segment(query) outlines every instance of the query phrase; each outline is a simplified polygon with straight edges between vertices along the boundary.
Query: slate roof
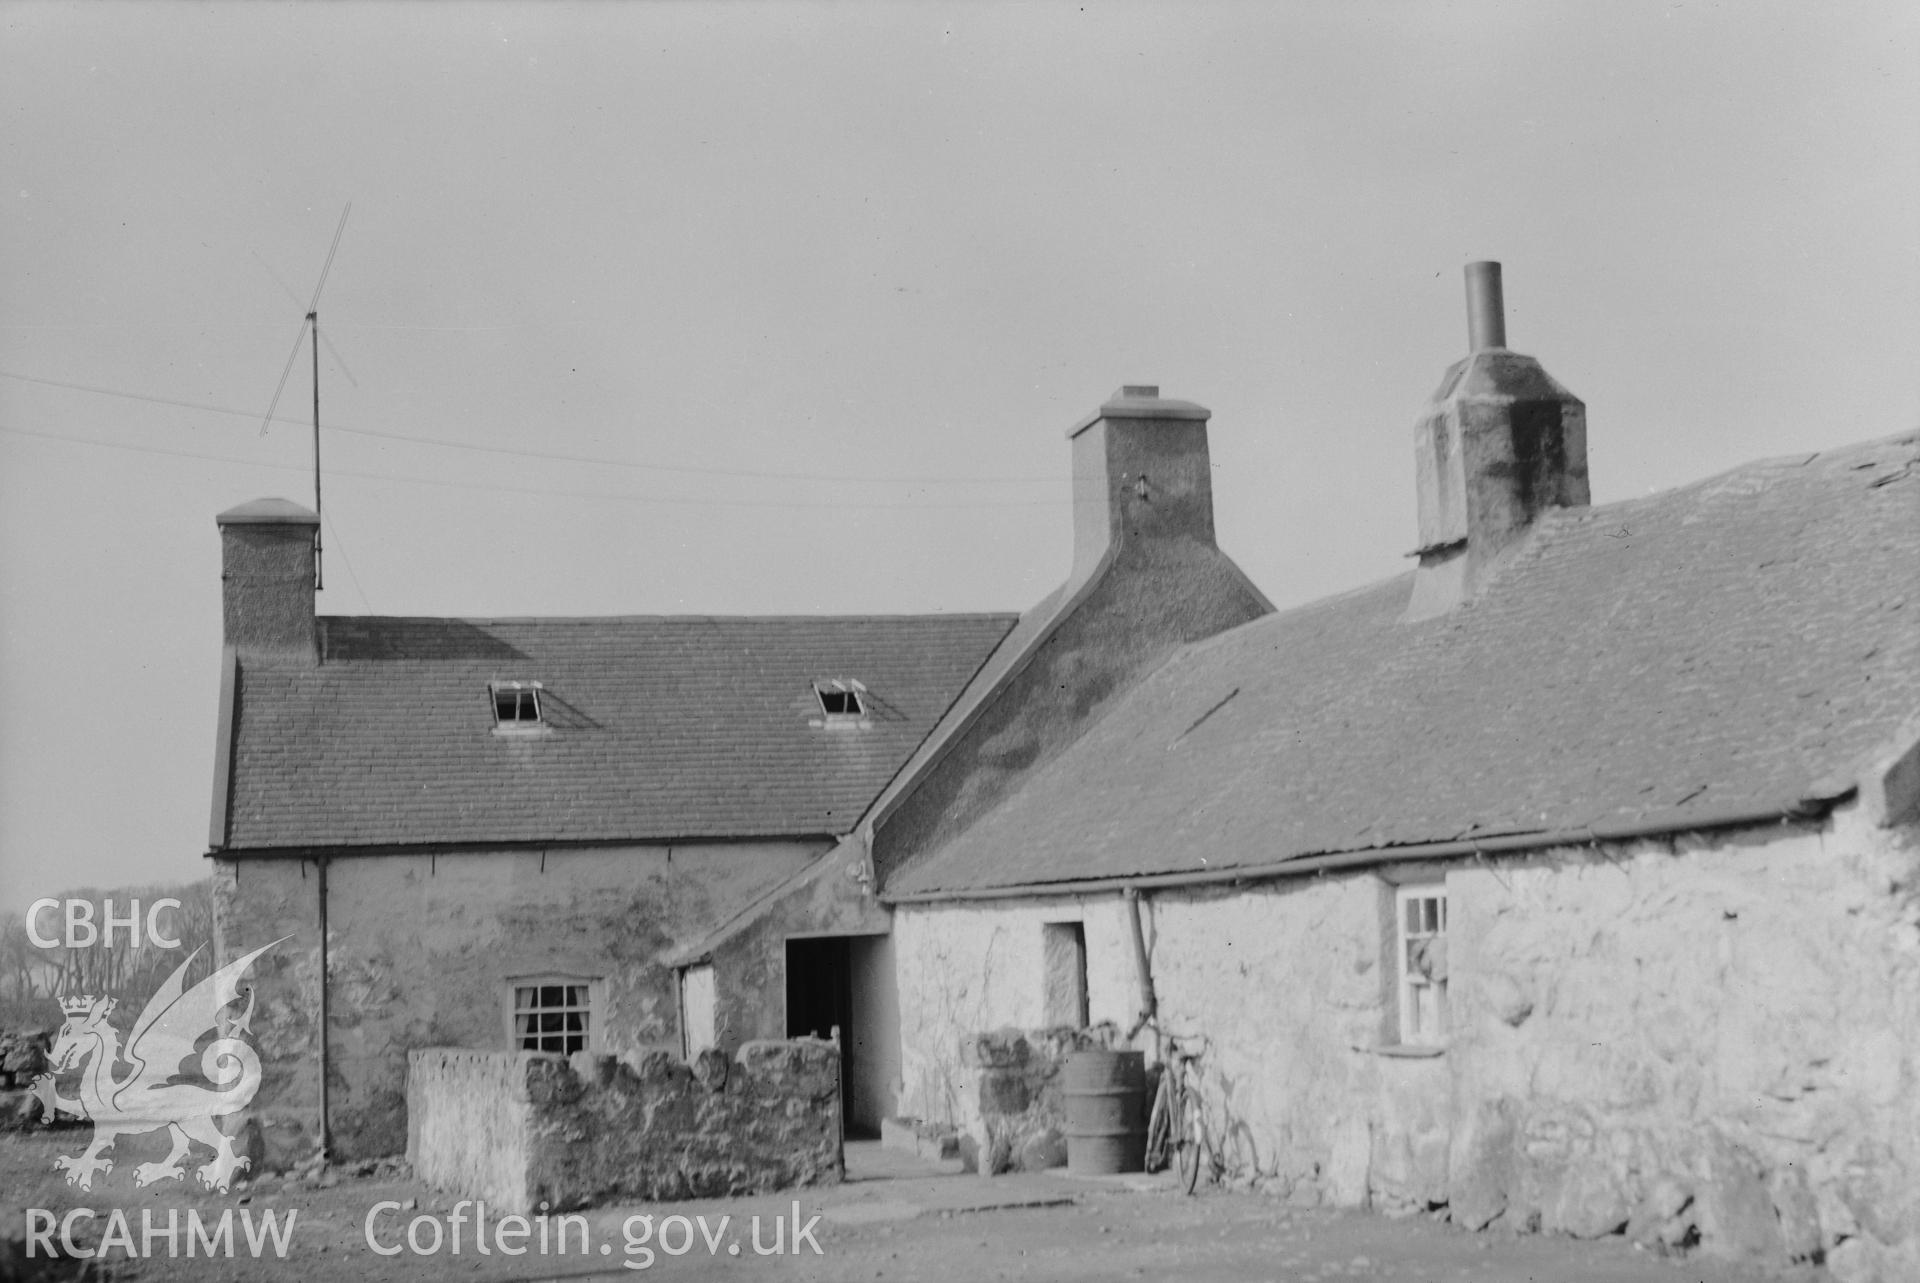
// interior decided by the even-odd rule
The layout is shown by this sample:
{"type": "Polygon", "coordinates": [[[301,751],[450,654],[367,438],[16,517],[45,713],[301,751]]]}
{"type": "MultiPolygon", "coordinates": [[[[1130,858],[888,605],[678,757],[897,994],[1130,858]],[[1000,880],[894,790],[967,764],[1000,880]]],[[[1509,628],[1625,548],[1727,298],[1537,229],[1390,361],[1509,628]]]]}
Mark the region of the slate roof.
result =
{"type": "Polygon", "coordinates": [[[1758,462],[1683,489],[1593,508],[1552,511],[1477,599],[1443,617],[1402,625],[1412,574],[1258,620],[1178,652],[1012,797],[948,845],[895,873],[883,891],[891,896],[1228,869],[1321,854],[1639,822],[1685,830],[1705,817],[1790,811],[1884,746],[1920,707],[1920,434],[1907,434],[1829,452],[1758,462]]]}
{"type": "Polygon", "coordinates": [[[326,617],[321,665],[243,659],[237,688],[226,850],[365,845],[826,836],[847,832],[1014,624],[1014,615],[781,618],[671,617],[499,620],[326,617]],[[488,686],[492,681],[539,681],[547,732],[496,735],[488,686]],[[869,726],[824,726],[813,682],[852,678],[868,687],[869,726]]]}

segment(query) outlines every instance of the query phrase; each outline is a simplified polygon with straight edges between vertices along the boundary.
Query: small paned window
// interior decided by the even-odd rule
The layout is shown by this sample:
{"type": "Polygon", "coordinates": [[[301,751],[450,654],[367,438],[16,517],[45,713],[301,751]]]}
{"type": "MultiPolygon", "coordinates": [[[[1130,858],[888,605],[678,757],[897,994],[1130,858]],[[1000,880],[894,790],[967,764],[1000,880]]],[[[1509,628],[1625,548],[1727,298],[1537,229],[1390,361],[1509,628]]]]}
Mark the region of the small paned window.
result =
{"type": "Polygon", "coordinates": [[[591,985],[587,981],[570,979],[532,983],[516,983],[513,990],[513,1033],[517,1049],[570,1054],[588,1048],[591,1022],[591,985]]]}
{"type": "Polygon", "coordinates": [[[1444,1042],[1448,1031],[1447,896],[1441,884],[1401,886],[1396,893],[1397,968],[1400,1040],[1403,1044],[1433,1046],[1444,1042]]]}
{"type": "Polygon", "coordinates": [[[511,729],[533,728],[542,724],[539,683],[495,682],[490,687],[496,727],[511,729]]]}

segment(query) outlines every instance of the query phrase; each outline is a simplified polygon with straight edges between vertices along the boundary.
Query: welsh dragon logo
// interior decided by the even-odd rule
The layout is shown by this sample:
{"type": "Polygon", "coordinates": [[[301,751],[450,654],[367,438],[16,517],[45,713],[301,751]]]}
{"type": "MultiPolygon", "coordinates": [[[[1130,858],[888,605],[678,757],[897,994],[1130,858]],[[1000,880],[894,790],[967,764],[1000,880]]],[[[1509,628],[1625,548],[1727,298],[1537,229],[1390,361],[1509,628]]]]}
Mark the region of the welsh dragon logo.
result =
{"type": "Polygon", "coordinates": [[[96,1173],[111,1173],[114,1162],[103,1156],[121,1135],[169,1129],[173,1148],[163,1161],[138,1164],[134,1173],[137,1187],[183,1176],[194,1141],[214,1149],[214,1158],[195,1169],[201,1185],[223,1193],[252,1160],[234,1152],[234,1138],[222,1132],[215,1120],[245,1110],[261,1085],[261,1066],[255,1049],[246,1041],[255,1002],[250,988],[244,1011],[229,1011],[239,1000],[238,981],[248,967],[282,938],[231,962],[183,993],[183,976],[200,951],[196,949],[162,984],[139,1014],[123,1049],[118,1032],[107,1022],[118,1000],[90,995],[61,1001],[67,1018],[51,1051],[52,1069],[35,1080],[34,1088],[51,1118],[55,1109],[86,1117],[95,1125],[92,1143],[81,1155],[55,1157],[55,1169],[67,1172],[66,1183],[89,1191],[96,1173]],[[58,1096],[54,1077],[84,1063],[77,1101],[58,1096]],[[209,1032],[216,1036],[197,1056],[207,1086],[182,1078],[182,1063],[194,1055],[196,1044],[209,1032]],[[123,1076],[115,1071],[123,1062],[129,1069],[123,1076]]]}

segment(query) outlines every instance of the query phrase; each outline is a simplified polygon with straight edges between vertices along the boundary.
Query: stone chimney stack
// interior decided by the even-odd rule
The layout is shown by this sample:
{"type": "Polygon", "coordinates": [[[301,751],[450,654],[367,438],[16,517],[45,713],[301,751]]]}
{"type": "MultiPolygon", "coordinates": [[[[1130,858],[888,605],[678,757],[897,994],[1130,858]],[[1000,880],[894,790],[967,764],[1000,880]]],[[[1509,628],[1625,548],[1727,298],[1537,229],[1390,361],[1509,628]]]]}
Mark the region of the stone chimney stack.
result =
{"type": "Polygon", "coordinates": [[[320,520],[314,512],[284,499],[260,499],[220,513],[215,520],[221,531],[223,570],[223,642],[241,655],[318,662],[315,596],[314,542],[320,520]]]}
{"type": "Polygon", "coordinates": [[[1216,544],[1206,427],[1211,411],[1194,403],[1160,398],[1157,386],[1127,385],[1071,430],[1074,484],[1074,559],[1069,588],[1086,581],[1109,551],[1148,541],[1186,540],[1209,548],[1216,544]]]}
{"type": "Polygon", "coordinates": [[[1536,359],[1507,349],[1499,262],[1475,262],[1466,267],[1470,355],[1451,367],[1415,430],[1419,525],[1419,568],[1406,618],[1409,622],[1445,613],[1472,596],[1547,508],[1587,506],[1589,500],[1584,404],[1548,375],[1536,359]]]}

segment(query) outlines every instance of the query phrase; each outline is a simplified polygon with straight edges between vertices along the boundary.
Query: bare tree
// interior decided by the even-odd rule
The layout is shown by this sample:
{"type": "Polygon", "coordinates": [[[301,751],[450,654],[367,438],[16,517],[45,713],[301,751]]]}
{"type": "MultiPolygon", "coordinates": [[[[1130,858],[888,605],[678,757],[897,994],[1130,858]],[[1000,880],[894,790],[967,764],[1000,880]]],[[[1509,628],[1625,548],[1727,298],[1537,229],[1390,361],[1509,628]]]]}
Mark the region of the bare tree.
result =
{"type": "Polygon", "coordinates": [[[8,915],[0,929],[0,994],[12,1009],[7,1014],[9,1024],[26,1019],[26,1011],[56,997],[110,994],[119,999],[122,1009],[137,1012],[169,974],[197,951],[185,980],[190,985],[211,972],[213,916],[211,881],[112,888],[80,887],[52,897],[61,901],[88,901],[97,935],[88,947],[69,947],[64,942],[64,918],[52,912],[42,914],[41,935],[62,934],[63,943],[47,949],[33,944],[23,915],[8,915]],[[125,915],[134,901],[141,905],[137,945],[134,932],[122,928],[106,939],[106,903],[110,898],[118,914],[125,915]],[[148,914],[153,905],[164,898],[180,902],[159,912],[152,923],[179,947],[161,947],[148,936],[148,914]]]}

